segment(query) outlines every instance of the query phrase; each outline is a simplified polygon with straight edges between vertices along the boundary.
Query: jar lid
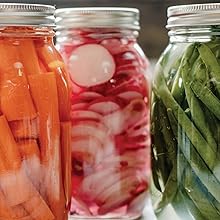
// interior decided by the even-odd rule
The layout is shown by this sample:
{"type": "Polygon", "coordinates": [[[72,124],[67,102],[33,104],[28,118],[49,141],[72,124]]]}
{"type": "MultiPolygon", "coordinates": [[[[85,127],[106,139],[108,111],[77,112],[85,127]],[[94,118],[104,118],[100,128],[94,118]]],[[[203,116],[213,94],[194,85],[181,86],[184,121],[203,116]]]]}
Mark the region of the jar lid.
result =
{"type": "Polygon", "coordinates": [[[51,27],[55,26],[55,7],[50,5],[32,4],[9,3],[0,3],[0,25],[15,26],[42,26],[51,27]]]}
{"type": "Polygon", "coordinates": [[[135,8],[131,8],[109,7],[87,7],[85,8],[68,8],[58,9],[56,12],[57,20],[56,18],[57,25],[57,29],[74,28],[124,28],[136,30],[140,30],[139,21],[139,10],[135,8]]]}
{"type": "Polygon", "coordinates": [[[197,4],[170,6],[167,11],[168,20],[167,24],[167,28],[177,27],[190,26],[205,26],[216,25],[220,25],[220,3],[210,3],[206,4],[197,4]]]}

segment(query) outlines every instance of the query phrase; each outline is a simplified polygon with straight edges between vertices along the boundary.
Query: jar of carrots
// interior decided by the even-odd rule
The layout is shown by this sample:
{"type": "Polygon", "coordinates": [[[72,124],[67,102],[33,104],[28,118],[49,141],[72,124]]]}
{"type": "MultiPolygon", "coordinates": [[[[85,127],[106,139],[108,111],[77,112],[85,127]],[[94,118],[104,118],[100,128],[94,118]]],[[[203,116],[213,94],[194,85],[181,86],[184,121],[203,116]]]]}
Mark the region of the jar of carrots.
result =
{"type": "Polygon", "coordinates": [[[71,102],[71,143],[72,165],[72,192],[70,216],[75,219],[102,219],[106,218],[123,219],[136,219],[141,216],[144,207],[149,205],[149,186],[151,169],[150,162],[150,123],[149,76],[147,72],[149,65],[147,60],[137,41],[139,26],[139,10],[129,8],[69,8],[57,10],[57,46],[63,56],[70,74],[71,102]]]}
{"type": "Polygon", "coordinates": [[[1,27],[0,25],[0,219],[9,220],[17,219],[34,220],[63,220],[67,219],[67,209],[69,193],[69,167],[70,162],[68,149],[69,145],[69,133],[70,129],[69,114],[69,101],[66,72],[63,61],[53,45],[54,7],[42,5],[22,4],[2,4],[0,6],[1,27]]]}

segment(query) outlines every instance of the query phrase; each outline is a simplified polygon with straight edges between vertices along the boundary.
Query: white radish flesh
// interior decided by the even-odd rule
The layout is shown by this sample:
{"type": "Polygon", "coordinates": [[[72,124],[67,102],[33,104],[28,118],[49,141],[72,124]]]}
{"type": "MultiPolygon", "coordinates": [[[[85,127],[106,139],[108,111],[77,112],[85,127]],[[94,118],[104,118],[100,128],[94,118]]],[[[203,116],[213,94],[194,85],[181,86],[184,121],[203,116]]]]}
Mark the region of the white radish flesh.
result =
{"type": "Polygon", "coordinates": [[[110,80],[113,76],[115,72],[115,68],[116,68],[115,62],[112,56],[108,51],[107,49],[100,45],[96,44],[88,44],[79,47],[73,51],[68,64],[70,72],[70,76],[73,81],[80,86],[89,87],[101,84],[106,82],[110,80]]]}
{"type": "Polygon", "coordinates": [[[90,105],[89,105],[88,109],[104,115],[106,115],[116,111],[120,109],[120,106],[114,102],[112,101],[100,101],[102,102],[97,102],[90,105]]]}
{"type": "Polygon", "coordinates": [[[77,110],[81,110],[86,109],[88,104],[86,103],[76,103],[78,104],[73,104],[71,107],[71,109],[72,111],[77,110]]]}
{"type": "Polygon", "coordinates": [[[142,98],[144,96],[140,93],[135,91],[125,91],[127,92],[122,92],[117,95],[119,97],[124,99],[128,101],[130,100],[142,98]]]}
{"type": "Polygon", "coordinates": [[[103,155],[102,144],[100,141],[95,138],[91,136],[81,136],[79,137],[73,138],[71,139],[72,147],[72,153],[82,153],[80,154],[87,156],[85,155],[90,155],[93,161],[97,163],[99,163],[102,159],[103,155]]]}
{"type": "Polygon", "coordinates": [[[108,135],[108,129],[102,124],[98,122],[90,121],[82,121],[74,123],[73,123],[71,131],[71,137],[73,138],[75,137],[87,135],[88,136],[93,136],[97,138],[97,139],[103,143],[105,142],[108,135]]]}
{"type": "Polygon", "coordinates": [[[100,120],[101,122],[102,118],[102,115],[99,114],[95,112],[86,110],[78,110],[74,111],[71,111],[71,119],[74,120],[89,119],[100,120]]]}
{"type": "Polygon", "coordinates": [[[94,99],[103,97],[104,96],[100,94],[95,92],[87,91],[88,92],[83,92],[79,94],[79,98],[80,97],[91,99],[94,99]]]}
{"type": "Polygon", "coordinates": [[[122,111],[121,110],[117,110],[119,111],[116,111],[103,117],[103,122],[106,126],[107,127],[108,127],[113,135],[115,135],[119,134],[123,131],[124,127],[124,116],[122,111]]]}

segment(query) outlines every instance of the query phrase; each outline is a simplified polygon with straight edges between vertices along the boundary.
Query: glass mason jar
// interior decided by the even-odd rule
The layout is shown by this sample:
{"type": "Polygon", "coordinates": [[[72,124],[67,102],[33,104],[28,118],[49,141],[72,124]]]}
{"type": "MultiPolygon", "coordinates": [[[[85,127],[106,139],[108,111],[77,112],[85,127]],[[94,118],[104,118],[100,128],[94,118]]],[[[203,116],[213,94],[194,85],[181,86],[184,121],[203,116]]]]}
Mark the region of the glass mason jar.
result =
{"type": "Polygon", "coordinates": [[[69,100],[65,68],[61,57],[54,47],[53,40],[54,33],[53,30],[55,20],[54,16],[55,10],[54,6],[23,4],[2,4],[0,6],[0,61],[0,219],[9,220],[17,219],[36,220],[63,220],[67,219],[68,187],[68,170],[66,165],[71,164],[71,158],[68,151],[68,146],[70,139],[70,133],[69,100]]]}
{"type": "Polygon", "coordinates": [[[70,216],[78,218],[117,218],[134,219],[140,217],[146,201],[149,197],[148,193],[150,172],[150,148],[149,81],[145,74],[148,67],[148,62],[136,40],[138,35],[139,25],[139,13],[137,9],[121,8],[75,8],[71,9],[58,9],[57,14],[58,27],[57,36],[57,46],[64,58],[70,74],[71,98],[71,119],[72,123],[71,132],[72,168],[72,195],[70,216]]]}
{"type": "Polygon", "coordinates": [[[156,209],[158,216],[164,216],[165,211],[173,207],[179,219],[196,220],[207,220],[220,219],[220,4],[201,4],[197,5],[192,5],[176,6],[168,8],[168,25],[170,40],[169,45],[161,56],[158,62],[153,83],[152,112],[152,130],[153,142],[152,146],[153,158],[153,176],[155,188],[153,191],[155,197],[159,196],[159,200],[157,200],[156,209]]]}

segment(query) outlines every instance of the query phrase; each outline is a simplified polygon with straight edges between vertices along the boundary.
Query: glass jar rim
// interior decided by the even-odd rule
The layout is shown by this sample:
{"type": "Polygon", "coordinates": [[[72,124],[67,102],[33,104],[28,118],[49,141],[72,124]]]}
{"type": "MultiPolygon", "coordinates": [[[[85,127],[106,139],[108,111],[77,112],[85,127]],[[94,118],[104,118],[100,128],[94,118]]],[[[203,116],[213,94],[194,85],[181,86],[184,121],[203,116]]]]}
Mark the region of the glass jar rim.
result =
{"type": "Polygon", "coordinates": [[[140,14],[138,8],[105,7],[80,7],[78,8],[62,8],[56,10],[56,22],[58,30],[69,28],[123,28],[135,30],[139,30],[140,28],[139,20],[140,14]]]}
{"type": "Polygon", "coordinates": [[[166,28],[170,29],[176,27],[182,27],[203,26],[220,25],[220,3],[208,3],[204,4],[196,4],[180,5],[168,7],[167,11],[167,15],[168,19],[166,28]]]}
{"type": "Polygon", "coordinates": [[[51,27],[55,27],[55,7],[51,5],[37,4],[15,3],[0,3],[0,26],[36,26],[51,27]]]}

